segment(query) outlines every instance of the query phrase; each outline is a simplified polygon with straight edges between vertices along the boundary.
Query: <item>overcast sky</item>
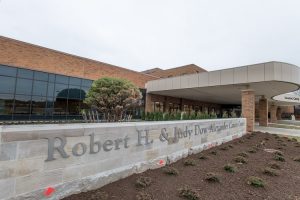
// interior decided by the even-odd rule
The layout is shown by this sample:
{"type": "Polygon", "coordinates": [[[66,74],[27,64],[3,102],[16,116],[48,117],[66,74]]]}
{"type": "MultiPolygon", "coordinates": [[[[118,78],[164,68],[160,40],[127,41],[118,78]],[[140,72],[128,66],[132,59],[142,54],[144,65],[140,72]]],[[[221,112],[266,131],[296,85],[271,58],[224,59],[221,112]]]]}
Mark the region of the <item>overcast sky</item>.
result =
{"type": "Polygon", "coordinates": [[[300,0],[149,0],[16,0],[0,0],[0,35],[9,37],[54,49],[139,71],[155,67],[159,67],[164,69],[193,63],[208,70],[213,70],[275,60],[287,62],[300,66],[300,0]]]}

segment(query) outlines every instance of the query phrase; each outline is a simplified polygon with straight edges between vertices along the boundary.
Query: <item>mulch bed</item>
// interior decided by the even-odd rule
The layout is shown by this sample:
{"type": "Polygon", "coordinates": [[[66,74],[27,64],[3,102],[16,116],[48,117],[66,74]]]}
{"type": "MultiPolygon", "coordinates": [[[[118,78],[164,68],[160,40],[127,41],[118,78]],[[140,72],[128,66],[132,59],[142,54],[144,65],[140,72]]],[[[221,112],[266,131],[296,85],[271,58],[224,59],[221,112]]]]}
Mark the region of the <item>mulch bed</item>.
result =
{"type": "Polygon", "coordinates": [[[256,132],[216,147],[188,157],[170,165],[169,174],[166,173],[166,167],[154,170],[149,170],[140,174],[136,174],[105,186],[96,190],[70,196],[64,199],[65,200],[131,200],[173,200],[188,199],[192,200],[203,199],[210,200],[245,199],[296,200],[300,199],[300,162],[294,161],[295,158],[300,156],[300,143],[285,137],[280,137],[265,133],[256,132]],[[262,179],[264,183],[264,187],[256,187],[249,184],[248,180],[251,175],[262,179]],[[271,162],[282,169],[274,169],[275,174],[263,172],[265,168],[270,166],[271,162]],[[224,166],[231,163],[235,168],[236,172],[229,172],[224,170],[224,166]],[[247,163],[237,163],[235,160],[237,156],[244,157],[247,163]],[[187,159],[191,159],[195,165],[187,165],[190,161],[186,162],[187,159]],[[275,160],[275,156],[281,156],[285,160],[279,159],[275,160]],[[147,184],[136,184],[144,181],[146,179],[147,184]],[[176,173],[174,175],[174,168],[176,173]]]}

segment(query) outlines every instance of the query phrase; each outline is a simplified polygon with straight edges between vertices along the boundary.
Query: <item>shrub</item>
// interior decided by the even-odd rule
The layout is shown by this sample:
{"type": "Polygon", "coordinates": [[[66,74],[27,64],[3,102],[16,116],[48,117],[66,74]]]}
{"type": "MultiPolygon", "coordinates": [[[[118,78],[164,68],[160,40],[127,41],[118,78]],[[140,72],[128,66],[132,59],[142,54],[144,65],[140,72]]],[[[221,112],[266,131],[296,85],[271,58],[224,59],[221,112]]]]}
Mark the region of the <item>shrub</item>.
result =
{"type": "Polygon", "coordinates": [[[281,169],[280,165],[279,165],[275,162],[271,162],[267,165],[271,168],[274,169],[281,169]]]}
{"type": "Polygon", "coordinates": [[[217,151],[214,150],[210,152],[210,154],[215,155],[217,155],[217,151]]]}
{"type": "Polygon", "coordinates": [[[229,148],[234,148],[233,145],[229,144],[231,145],[228,145],[229,148]]]}
{"type": "Polygon", "coordinates": [[[136,180],[136,186],[141,187],[145,187],[149,186],[152,182],[152,179],[150,177],[146,177],[142,176],[140,178],[139,176],[136,180]]]}
{"type": "Polygon", "coordinates": [[[228,118],[228,114],[227,111],[224,111],[222,114],[222,118],[228,118]]]}
{"type": "Polygon", "coordinates": [[[216,119],[217,117],[217,115],[213,110],[210,114],[210,118],[212,119],[216,119]]]}
{"type": "Polygon", "coordinates": [[[153,196],[143,191],[139,192],[136,196],[137,200],[154,200],[154,198],[152,197],[153,196]]]}
{"type": "Polygon", "coordinates": [[[220,180],[217,174],[210,172],[206,174],[205,180],[209,182],[220,182],[220,180]]]}
{"type": "Polygon", "coordinates": [[[269,167],[267,167],[263,169],[263,173],[270,176],[279,176],[278,172],[276,170],[269,167]]]}
{"type": "Polygon", "coordinates": [[[165,167],[164,169],[163,167],[163,171],[165,174],[172,175],[178,175],[179,173],[179,172],[176,168],[172,167],[165,167]]]}
{"type": "Polygon", "coordinates": [[[275,151],[274,154],[280,156],[284,156],[283,152],[281,151],[275,151]]]}
{"type": "Polygon", "coordinates": [[[294,138],[290,139],[294,142],[298,142],[296,138],[294,138]]]}
{"type": "Polygon", "coordinates": [[[247,182],[248,184],[253,186],[256,187],[264,187],[265,185],[265,184],[264,180],[258,177],[253,176],[249,176],[251,177],[248,177],[247,182]]]}
{"type": "Polygon", "coordinates": [[[237,155],[245,158],[249,157],[248,156],[248,154],[246,152],[237,153],[239,154],[237,155]]]}
{"type": "Polygon", "coordinates": [[[181,120],[188,120],[189,118],[187,113],[185,112],[181,112],[181,120]]]}
{"type": "Polygon", "coordinates": [[[203,160],[207,160],[208,158],[208,157],[204,155],[201,155],[200,154],[199,159],[203,160]]]}
{"type": "Polygon", "coordinates": [[[187,166],[195,166],[196,165],[196,161],[193,159],[187,159],[184,161],[184,165],[187,166]]]}
{"type": "Polygon", "coordinates": [[[258,150],[252,148],[247,151],[250,153],[256,153],[257,151],[258,150]]]}
{"type": "Polygon", "coordinates": [[[275,155],[274,158],[274,160],[278,161],[285,162],[285,158],[284,157],[279,155],[275,155]]]}
{"type": "Polygon", "coordinates": [[[198,193],[198,192],[192,189],[187,186],[183,186],[185,187],[179,189],[179,195],[184,198],[188,200],[199,200],[200,198],[199,194],[198,193]]]}
{"type": "Polygon", "coordinates": [[[237,171],[236,167],[235,166],[231,164],[228,164],[224,166],[224,169],[225,171],[233,173],[237,171]]]}
{"type": "Polygon", "coordinates": [[[300,157],[295,157],[293,160],[297,162],[300,162],[300,157]]]}
{"type": "Polygon", "coordinates": [[[234,158],[234,161],[238,163],[241,163],[246,164],[247,162],[247,161],[244,157],[240,156],[238,156],[234,158]]]}
{"type": "Polygon", "coordinates": [[[170,114],[167,112],[163,114],[163,120],[167,121],[170,120],[170,114]]]}

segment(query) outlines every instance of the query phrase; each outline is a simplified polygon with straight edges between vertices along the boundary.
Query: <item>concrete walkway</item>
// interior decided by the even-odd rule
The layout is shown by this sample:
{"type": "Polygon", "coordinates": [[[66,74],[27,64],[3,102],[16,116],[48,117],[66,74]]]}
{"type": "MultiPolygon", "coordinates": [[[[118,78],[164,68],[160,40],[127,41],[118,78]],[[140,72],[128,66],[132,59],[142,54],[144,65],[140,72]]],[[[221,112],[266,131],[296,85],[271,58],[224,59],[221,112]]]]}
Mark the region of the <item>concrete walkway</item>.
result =
{"type": "Polygon", "coordinates": [[[292,129],[277,128],[271,127],[264,127],[256,125],[255,127],[255,131],[267,132],[272,134],[276,134],[292,136],[296,136],[300,137],[300,130],[292,129]]]}

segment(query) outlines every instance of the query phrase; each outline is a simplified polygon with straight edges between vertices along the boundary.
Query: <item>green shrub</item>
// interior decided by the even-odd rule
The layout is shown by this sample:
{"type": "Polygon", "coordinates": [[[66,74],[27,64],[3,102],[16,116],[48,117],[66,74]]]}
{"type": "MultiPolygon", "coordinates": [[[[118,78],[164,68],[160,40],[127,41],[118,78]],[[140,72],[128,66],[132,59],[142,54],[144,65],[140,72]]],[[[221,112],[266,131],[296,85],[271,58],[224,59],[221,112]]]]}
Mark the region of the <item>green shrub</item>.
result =
{"type": "Polygon", "coordinates": [[[184,198],[188,200],[199,200],[200,198],[199,194],[198,193],[198,192],[192,189],[187,186],[183,186],[185,187],[179,189],[179,195],[184,198]]]}
{"type": "Polygon", "coordinates": [[[290,139],[294,142],[298,142],[299,141],[295,138],[290,139]]]}
{"type": "Polygon", "coordinates": [[[222,118],[228,118],[228,114],[227,111],[224,111],[222,114],[222,118]]]}
{"type": "Polygon", "coordinates": [[[263,173],[270,176],[279,176],[279,174],[276,170],[269,167],[267,167],[263,169],[263,173]]]}
{"type": "MultiPolygon", "coordinates": [[[[139,200],[154,200],[153,196],[152,195],[145,192],[146,191],[142,191],[140,192],[136,195],[136,199],[139,200]]],[[[98,200],[100,200],[99,198],[98,200]]]]}
{"type": "Polygon", "coordinates": [[[234,158],[234,161],[237,163],[241,163],[246,164],[247,162],[247,161],[244,157],[240,156],[238,156],[234,158]]]}
{"type": "Polygon", "coordinates": [[[202,160],[207,160],[208,158],[208,157],[204,155],[200,155],[198,158],[202,160]]]}
{"type": "Polygon", "coordinates": [[[274,158],[274,160],[278,161],[285,162],[285,158],[284,157],[279,155],[275,155],[274,158]]]}
{"type": "Polygon", "coordinates": [[[139,187],[145,187],[149,186],[152,182],[152,179],[149,177],[147,177],[141,176],[137,178],[136,181],[136,186],[139,187]]]}
{"type": "Polygon", "coordinates": [[[248,154],[246,152],[237,153],[239,154],[237,155],[245,158],[249,157],[248,156],[248,154]]]}
{"type": "Polygon", "coordinates": [[[267,165],[271,168],[274,169],[281,169],[280,165],[279,165],[275,162],[271,162],[267,165]]]}
{"type": "Polygon", "coordinates": [[[220,182],[220,179],[218,175],[214,173],[210,172],[206,174],[205,180],[209,182],[220,182]]]}
{"type": "Polygon", "coordinates": [[[234,165],[230,164],[226,164],[224,167],[224,169],[225,171],[233,173],[237,171],[237,169],[234,165]]]}
{"type": "Polygon", "coordinates": [[[247,151],[250,153],[256,153],[257,151],[258,150],[252,148],[247,151]]]}
{"type": "Polygon", "coordinates": [[[300,162],[300,157],[295,157],[293,160],[297,162],[300,162]]]}
{"type": "Polygon", "coordinates": [[[181,120],[188,120],[189,118],[188,114],[185,112],[181,112],[181,120]]]}
{"type": "Polygon", "coordinates": [[[168,121],[170,120],[170,114],[167,112],[163,114],[163,120],[168,121]]]}
{"type": "Polygon", "coordinates": [[[184,161],[184,165],[187,166],[195,166],[196,165],[196,161],[193,159],[187,159],[184,161]]]}
{"type": "Polygon", "coordinates": [[[247,182],[249,185],[256,187],[264,187],[265,185],[265,184],[264,180],[258,177],[253,176],[249,176],[251,177],[248,177],[247,182]]]}
{"type": "Polygon", "coordinates": [[[210,114],[210,118],[212,119],[216,119],[217,117],[217,115],[213,110],[210,114]]]}
{"type": "Polygon", "coordinates": [[[179,172],[176,168],[172,167],[167,166],[169,167],[164,167],[163,170],[164,173],[170,175],[178,175],[179,173],[179,172]]]}
{"type": "Polygon", "coordinates": [[[284,156],[283,152],[281,151],[275,151],[274,154],[280,156],[284,156]]]}

